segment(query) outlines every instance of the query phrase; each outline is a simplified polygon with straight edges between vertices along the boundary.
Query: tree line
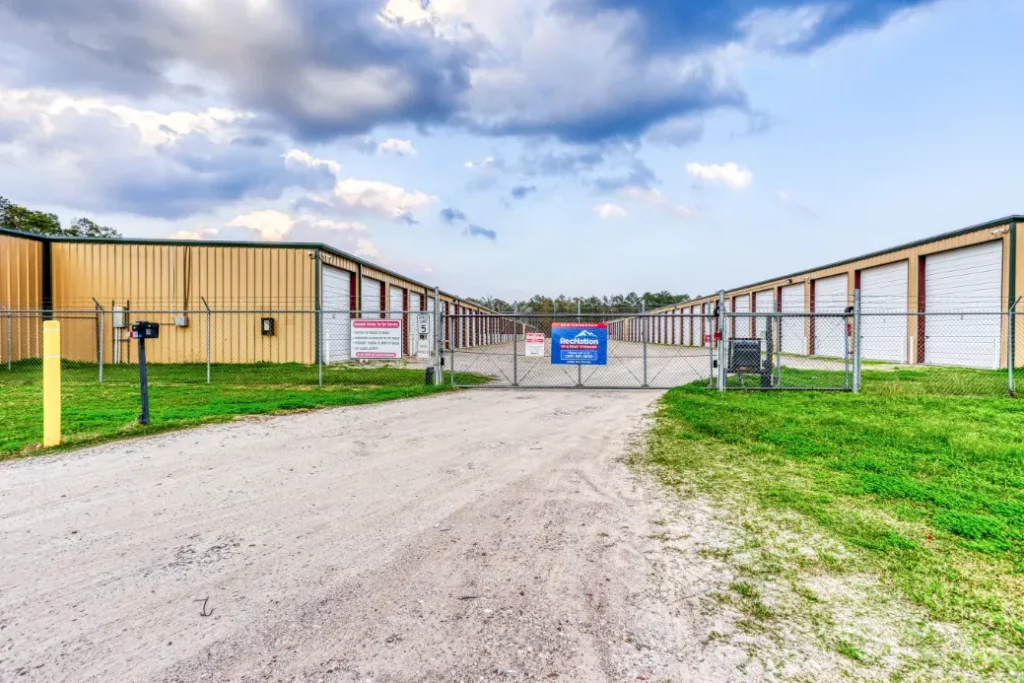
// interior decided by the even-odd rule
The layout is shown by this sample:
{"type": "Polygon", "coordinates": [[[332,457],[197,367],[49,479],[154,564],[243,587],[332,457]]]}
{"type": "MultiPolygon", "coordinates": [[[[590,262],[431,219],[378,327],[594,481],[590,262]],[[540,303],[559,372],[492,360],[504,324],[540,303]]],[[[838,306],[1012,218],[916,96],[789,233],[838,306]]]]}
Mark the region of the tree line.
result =
{"type": "Polygon", "coordinates": [[[536,295],[527,300],[510,302],[494,297],[471,298],[470,301],[494,311],[545,314],[566,314],[577,313],[577,305],[581,313],[605,315],[609,314],[632,313],[641,310],[641,306],[651,310],[691,300],[687,294],[674,294],[667,291],[655,292],[646,292],[642,294],[632,293],[600,297],[595,296],[575,298],[562,295],[555,297],[536,295]]]}
{"type": "Polygon", "coordinates": [[[37,211],[15,204],[6,198],[0,195],[0,227],[42,235],[53,236],[118,238],[122,235],[112,228],[100,225],[87,218],[77,218],[65,227],[61,225],[59,217],[55,214],[37,211]]]}

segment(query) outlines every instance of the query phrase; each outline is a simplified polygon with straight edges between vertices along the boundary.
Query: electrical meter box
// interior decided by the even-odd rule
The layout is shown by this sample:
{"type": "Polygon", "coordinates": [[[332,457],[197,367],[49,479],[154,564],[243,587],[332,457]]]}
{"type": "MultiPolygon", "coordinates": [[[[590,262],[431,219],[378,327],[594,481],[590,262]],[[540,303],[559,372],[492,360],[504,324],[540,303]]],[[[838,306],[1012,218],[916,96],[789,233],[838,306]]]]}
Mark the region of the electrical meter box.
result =
{"type": "Polygon", "coordinates": [[[131,330],[132,334],[132,338],[139,339],[155,339],[159,338],[159,324],[145,321],[139,321],[132,324],[131,330]]]}
{"type": "Polygon", "coordinates": [[[127,327],[125,311],[124,307],[120,306],[114,306],[112,312],[112,321],[114,329],[122,329],[127,327]]]}

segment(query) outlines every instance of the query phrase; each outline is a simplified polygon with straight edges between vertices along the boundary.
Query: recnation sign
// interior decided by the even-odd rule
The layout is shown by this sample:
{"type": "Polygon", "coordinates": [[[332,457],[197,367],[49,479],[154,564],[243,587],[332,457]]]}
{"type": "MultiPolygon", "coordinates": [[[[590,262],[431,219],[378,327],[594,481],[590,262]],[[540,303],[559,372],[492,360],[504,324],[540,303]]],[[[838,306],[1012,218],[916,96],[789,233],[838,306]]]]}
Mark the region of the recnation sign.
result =
{"type": "Polygon", "coordinates": [[[402,322],[398,320],[376,319],[352,319],[351,324],[351,359],[368,359],[385,360],[402,358],[402,322]]]}
{"type": "Polygon", "coordinates": [[[551,364],[580,365],[607,365],[608,332],[606,323],[556,322],[552,324],[551,364]]]}

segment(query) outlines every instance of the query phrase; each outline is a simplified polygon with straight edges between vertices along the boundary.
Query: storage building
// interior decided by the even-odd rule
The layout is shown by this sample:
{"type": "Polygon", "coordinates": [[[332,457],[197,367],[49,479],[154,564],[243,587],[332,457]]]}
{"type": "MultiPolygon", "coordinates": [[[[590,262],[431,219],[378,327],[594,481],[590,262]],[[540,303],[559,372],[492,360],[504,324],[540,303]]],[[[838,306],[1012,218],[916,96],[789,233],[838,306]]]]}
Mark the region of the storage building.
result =
{"type": "MultiPolygon", "coordinates": [[[[350,322],[353,317],[402,319],[404,355],[415,355],[419,331],[410,312],[435,312],[435,288],[320,243],[277,243],[47,237],[0,229],[0,318],[0,335],[8,338],[0,347],[0,361],[40,357],[40,317],[62,320],[65,359],[94,362],[101,351],[108,363],[130,352],[126,331],[132,321],[146,319],[161,323],[161,340],[149,351],[152,362],[206,362],[208,333],[213,362],[284,362],[315,363],[320,353],[326,363],[350,359],[350,322]],[[272,319],[270,332],[264,327],[266,318],[272,319]]],[[[439,293],[442,312],[466,317],[449,320],[443,343],[457,347],[483,344],[503,332],[501,321],[486,316],[486,309],[446,292],[439,293]]],[[[433,350],[433,323],[429,341],[433,350]]]]}
{"type": "MultiPolygon", "coordinates": [[[[841,313],[852,304],[855,289],[861,289],[862,317],[862,358],[897,363],[946,365],[995,369],[1008,366],[1006,313],[1024,291],[1024,274],[1016,266],[1024,257],[1024,247],[1016,237],[1024,216],[1011,216],[872,253],[726,290],[726,310],[741,312],[774,311],[809,313],[841,313]]],[[[839,318],[782,318],[781,343],[783,353],[802,355],[835,355],[835,338],[845,335],[845,322],[839,318]]],[[[716,321],[705,317],[712,314],[718,302],[718,294],[699,297],[652,313],[670,312],[683,315],[682,345],[702,346],[716,321]]],[[[764,318],[736,319],[730,337],[763,336],[764,318]]],[[[1024,339],[1016,338],[1014,358],[1017,365],[1024,363],[1024,339]]],[[[629,329],[629,320],[617,323],[622,338],[636,338],[635,331],[629,329]]]]}

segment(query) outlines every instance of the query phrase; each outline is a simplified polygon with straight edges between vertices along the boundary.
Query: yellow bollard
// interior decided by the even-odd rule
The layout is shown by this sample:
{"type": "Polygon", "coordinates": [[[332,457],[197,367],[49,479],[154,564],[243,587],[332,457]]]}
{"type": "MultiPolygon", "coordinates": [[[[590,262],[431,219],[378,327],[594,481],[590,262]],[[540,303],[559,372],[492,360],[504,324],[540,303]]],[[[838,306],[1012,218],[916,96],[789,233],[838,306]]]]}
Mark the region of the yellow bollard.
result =
{"type": "Polygon", "coordinates": [[[60,323],[56,321],[45,321],[43,327],[43,446],[47,447],[59,445],[61,441],[61,342],[60,323]]]}

